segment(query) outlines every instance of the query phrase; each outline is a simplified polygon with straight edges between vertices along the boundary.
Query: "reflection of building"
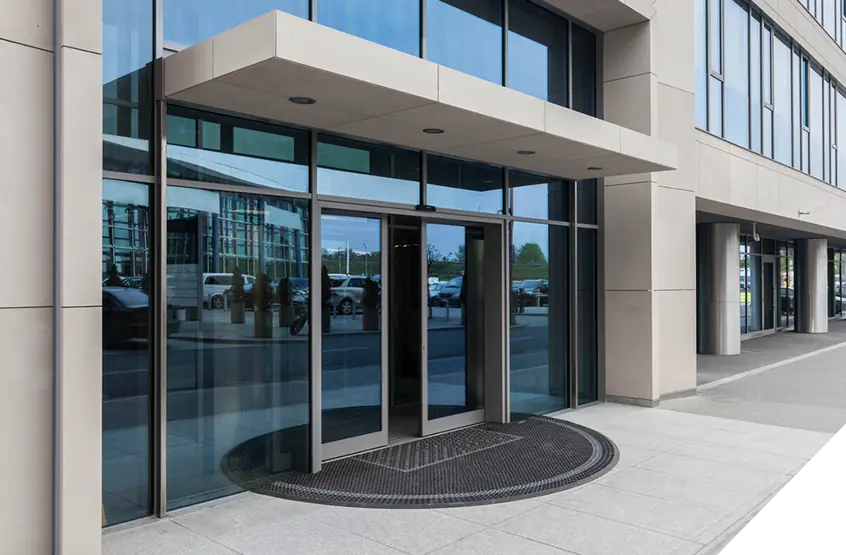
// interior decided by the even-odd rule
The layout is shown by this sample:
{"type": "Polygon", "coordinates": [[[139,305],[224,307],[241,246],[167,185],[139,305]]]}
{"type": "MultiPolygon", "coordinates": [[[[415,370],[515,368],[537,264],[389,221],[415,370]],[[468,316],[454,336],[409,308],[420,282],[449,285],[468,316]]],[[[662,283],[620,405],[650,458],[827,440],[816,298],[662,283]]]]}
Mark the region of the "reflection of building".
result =
{"type": "MultiPolygon", "coordinates": [[[[432,430],[462,401],[479,418],[508,421],[514,409],[545,412],[605,401],[655,406],[663,398],[696,390],[696,353],[734,354],[749,336],[780,331],[823,333],[843,308],[846,255],[846,75],[843,50],[803,11],[807,24],[793,27],[797,7],[753,0],[630,1],[570,2],[555,0],[390,0],[409,9],[365,11],[364,2],[219,0],[103,1],[103,11],[65,9],[54,102],[51,12],[16,10],[0,29],[0,59],[7,74],[0,97],[8,128],[25,132],[0,135],[0,151],[11,197],[3,206],[4,254],[25,272],[8,272],[0,297],[4,373],[22,387],[0,388],[0,403],[18,414],[3,430],[19,455],[4,467],[20,486],[9,494],[4,548],[10,553],[47,553],[53,513],[45,489],[56,466],[57,525],[83,554],[98,552],[102,513],[110,525],[219,497],[288,471],[316,471],[328,457],[389,440],[390,408],[382,403],[396,350],[380,348],[400,336],[413,400],[424,390],[422,365],[441,366],[434,388],[448,401],[417,417],[432,430]],[[472,290],[456,281],[446,306],[423,307],[425,252],[430,241],[446,256],[472,244],[472,290]],[[378,275],[388,294],[382,300],[353,283],[335,287],[312,258],[342,241],[369,254],[350,263],[350,272],[378,275]],[[179,284],[208,299],[205,286],[234,305],[198,307],[199,319],[166,292],[179,284]],[[460,334],[479,314],[446,313],[481,295],[493,334],[460,334]],[[113,265],[121,277],[149,278],[143,291],[101,290],[113,265]],[[432,311],[432,359],[420,355],[430,322],[414,317],[432,311]],[[103,342],[102,324],[126,327],[122,342],[103,342]],[[470,362],[464,349],[470,344],[502,348],[470,362]],[[224,472],[224,458],[257,464],[246,473],[224,472]],[[235,267],[256,279],[238,287],[235,267]],[[403,291],[409,303],[391,304],[391,291],[403,291]],[[201,282],[203,273],[220,273],[213,283],[201,282]],[[347,425],[367,421],[367,435],[347,425]],[[536,254],[517,257],[531,243],[536,254]]],[[[468,269],[448,267],[439,283],[468,269]]],[[[331,256],[333,274],[347,264],[331,256]]],[[[846,30],[839,18],[829,27],[846,30]]]]}

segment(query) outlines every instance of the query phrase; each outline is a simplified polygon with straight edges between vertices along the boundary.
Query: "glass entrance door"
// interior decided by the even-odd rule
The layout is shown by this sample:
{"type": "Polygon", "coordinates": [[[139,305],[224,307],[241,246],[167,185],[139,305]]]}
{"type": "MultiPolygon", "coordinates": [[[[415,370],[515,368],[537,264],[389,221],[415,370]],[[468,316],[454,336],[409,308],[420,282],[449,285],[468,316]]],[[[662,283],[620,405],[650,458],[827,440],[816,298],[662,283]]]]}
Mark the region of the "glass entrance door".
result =
{"type": "Polygon", "coordinates": [[[425,277],[422,294],[428,310],[423,312],[421,401],[421,435],[427,435],[484,421],[485,361],[485,241],[483,228],[425,222],[421,229],[423,271],[425,277]]]}
{"type": "Polygon", "coordinates": [[[321,280],[321,352],[322,422],[322,456],[324,460],[387,445],[387,335],[382,316],[382,300],[387,292],[387,285],[382,279],[387,265],[382,255],[386,250],[386,224],[384,218],[323,213],[321,220],[320,244],[321,280]]]}

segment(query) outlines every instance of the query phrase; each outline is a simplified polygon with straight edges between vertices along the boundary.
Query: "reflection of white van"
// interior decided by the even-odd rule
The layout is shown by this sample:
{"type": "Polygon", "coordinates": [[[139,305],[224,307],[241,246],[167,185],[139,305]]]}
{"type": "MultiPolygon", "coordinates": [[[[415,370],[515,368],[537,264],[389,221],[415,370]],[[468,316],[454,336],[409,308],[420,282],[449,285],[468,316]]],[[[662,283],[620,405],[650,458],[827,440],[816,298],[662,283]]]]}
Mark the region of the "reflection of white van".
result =
{"type": "MultiPolygon", "coordinates": [[[[232,287],[233,273],[205,273],[203,276],[203,304],[212,308],[222,308],[224,304],[224,293],[232,287]]],[[[245,287],[255,284],[256,278],[247,274],[243,275],[245,287]]]]}

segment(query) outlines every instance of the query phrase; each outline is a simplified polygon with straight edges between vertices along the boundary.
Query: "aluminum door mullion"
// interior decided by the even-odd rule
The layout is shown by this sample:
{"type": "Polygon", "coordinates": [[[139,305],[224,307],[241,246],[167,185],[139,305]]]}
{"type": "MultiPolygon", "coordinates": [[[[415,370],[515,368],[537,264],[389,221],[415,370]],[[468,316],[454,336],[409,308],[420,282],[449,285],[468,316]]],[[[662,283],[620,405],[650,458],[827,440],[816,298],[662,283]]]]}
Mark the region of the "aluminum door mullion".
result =
{"type": "Polygon", "coordinates": [[[424,436],[429,433],[428,402],[428,306],[423,307],[423,301],[427,299],[428,285],[427,248],[428,243],[427,230],[427,224],[424,220],[420,226],[421,263],[420,270],[422,276],[420,293],[421,303],[421,333],[421,345],[420,354],[421,358],[420,385],[421,390],[420,425],[420,435],[424,436]]]}

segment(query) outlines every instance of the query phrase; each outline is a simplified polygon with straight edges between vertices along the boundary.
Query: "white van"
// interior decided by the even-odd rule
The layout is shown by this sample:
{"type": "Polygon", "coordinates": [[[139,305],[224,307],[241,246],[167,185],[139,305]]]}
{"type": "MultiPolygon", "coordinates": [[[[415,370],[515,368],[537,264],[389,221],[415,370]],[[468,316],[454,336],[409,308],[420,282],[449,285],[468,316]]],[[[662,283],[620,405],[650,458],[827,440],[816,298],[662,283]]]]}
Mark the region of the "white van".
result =
{"type": "MultiPolygon", "coordinates": [[[[224,304],[224,293],[232,287],[233,273],[203,273],[203,305],[215,309],[223,308],[224,304]]],[[[256,279],[254,276],[243,274],[245,288],[250,287],[255,283],[256,279]]]]}

